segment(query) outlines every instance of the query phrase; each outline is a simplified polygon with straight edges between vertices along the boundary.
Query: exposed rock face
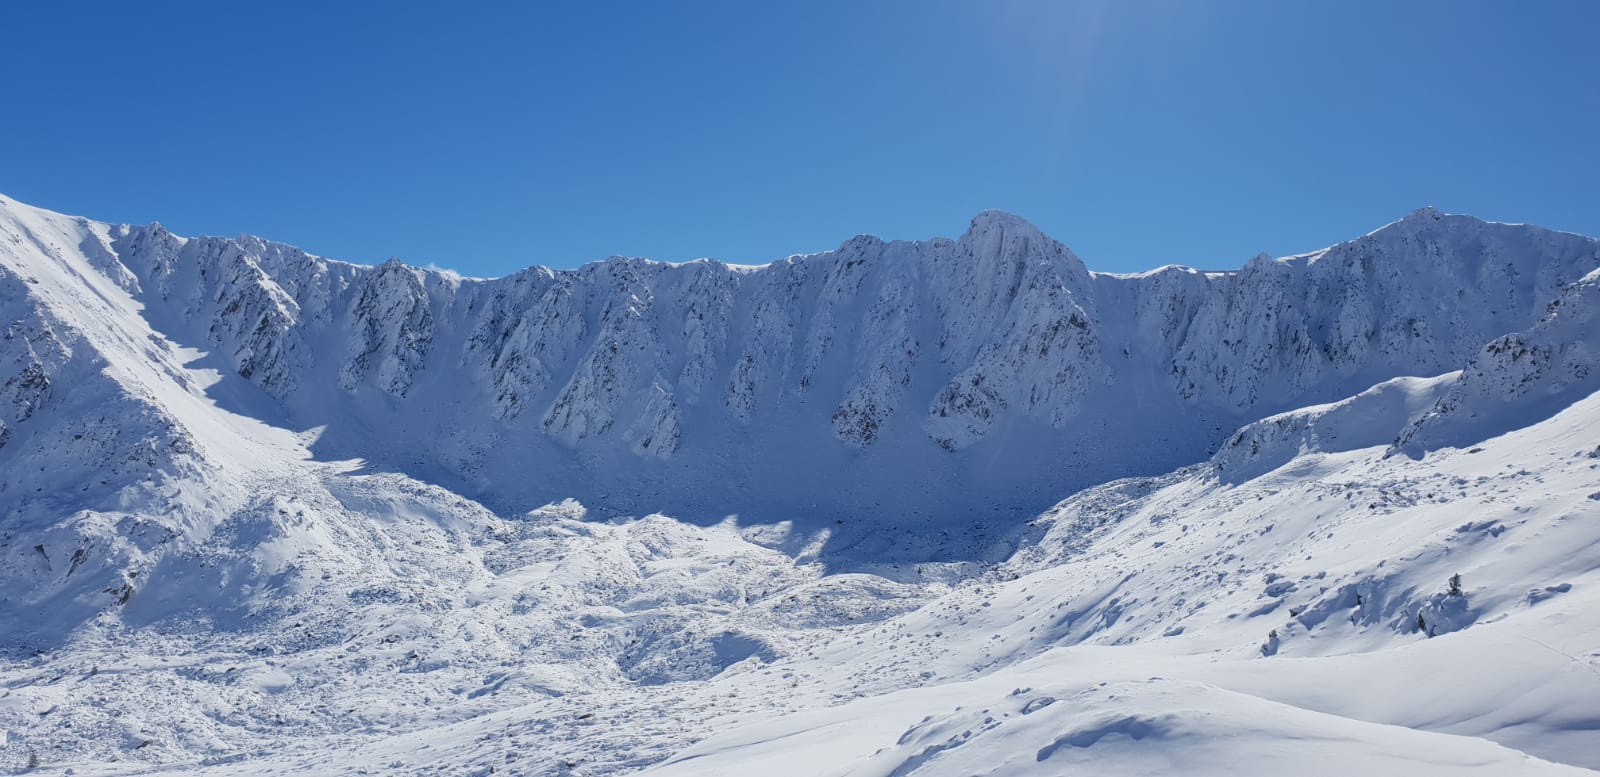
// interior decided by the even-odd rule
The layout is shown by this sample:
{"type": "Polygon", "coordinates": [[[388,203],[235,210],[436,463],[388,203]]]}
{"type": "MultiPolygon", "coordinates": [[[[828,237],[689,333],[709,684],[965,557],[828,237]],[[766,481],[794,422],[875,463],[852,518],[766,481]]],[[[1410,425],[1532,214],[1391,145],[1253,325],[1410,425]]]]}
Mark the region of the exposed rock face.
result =
{"type": "Polygon", "coordinates": [[[371,376],[383,391],[397,397],[404,397],[422,367],[434,334],[434,321],[430,308],[430,299],[423,286],[419,271],[391,259],[363,278],[351,312],[354,331],[340,375],[340,383],[347,390],[353,390],[371,376]]]}
{"type": "MultiPolygon", "coordinates": [[[[142,288],[145,296],[161,303],[153,317],[161,321],[181,321],[200,332],[204,344],[227,355],[239,375],[255,382],[270,394],[282,399],[295,389],[298,375],[308,364],[301,340],[301,305],[262,264],[266,264],[297,289],[319,279],[306,271],[326,265],[297,250],[248,237],[235,241],[212,238],[182,239],[157,224],[143,228],[115,228],[111,248],[137,289],[142,288]]],[[[328,297],[315,295],[319,282],[301,295],[325,315],[328,297]]]]}

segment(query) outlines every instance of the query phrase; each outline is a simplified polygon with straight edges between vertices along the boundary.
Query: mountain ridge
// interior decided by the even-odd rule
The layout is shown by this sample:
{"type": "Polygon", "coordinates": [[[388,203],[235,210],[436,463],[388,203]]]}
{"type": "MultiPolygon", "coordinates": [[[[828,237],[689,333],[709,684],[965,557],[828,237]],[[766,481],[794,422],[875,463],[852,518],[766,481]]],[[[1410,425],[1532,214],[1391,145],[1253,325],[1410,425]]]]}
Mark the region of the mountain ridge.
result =
{"type": "Polygon", "coordinates": [[[258,238],[181,238],[160,227],[119,226],[28,210],[75,235],[86,264],[137,300],[154,330],[178,344],[205,350],[224,376],[211,390],[242,414],[321,433],[310,447],[318,459],[362,458],[378,469],[397,469],[513,513],[572,496],[613,515],[664,511],[709,523],[732,513],[761,523],[813,515],[836,523],[836,543],[862,542],[880,526],[896,527],[913,546],[936,512],[968,511],[967,536],[905,553],[930,557],[999,539],[1017,521],[1077,488],[1132,474],[1154,474],[1207,458],[1231,431],[1268,414],[1342,398],[1388,378],[1451,372],[1484,342],[1531,325],[1560,289],[1600,264],[1600,244],[1590,238],[1445,214],[1425,207],[1357,239],[1279,260],[1259,256],[1233,272],[1170,267],[1135,275],[1094,273],[1069,249],[1016,215],[986,210],[960,238],[893,242],[857,235],[832,250],[739,270],[714,261],[677,264],[616,258],[561,271],[535,267],[497,279],[472,280],[391,260],[373,267],[339,262],[258,238]],[[860,484],[846,493],[817,492],[817,481],[860,484]],[[898,509],[881,509],[885,492],[900,496],[898,509]]]}

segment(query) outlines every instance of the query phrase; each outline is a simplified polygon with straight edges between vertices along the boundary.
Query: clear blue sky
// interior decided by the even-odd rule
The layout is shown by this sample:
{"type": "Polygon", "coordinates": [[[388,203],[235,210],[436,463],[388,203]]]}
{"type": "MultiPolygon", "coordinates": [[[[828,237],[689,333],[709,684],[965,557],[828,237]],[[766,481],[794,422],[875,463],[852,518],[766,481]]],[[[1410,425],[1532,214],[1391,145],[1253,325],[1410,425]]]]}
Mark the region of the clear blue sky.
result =
{"type": "Polygon", "coordinates": [[[183,234],[259,234],[329,256],[373,263],[390,256],[494,276],[534,263],[569,266],[613,254],[758,262],[831,247],[857,232],[902,239],[959,234],[975,212],[993,207],[1019,213],[1070,245],[1095,269],[1138,270],[1169,262],[1233,268],[1260,250],[1282,255],[1356,236],[1422,205],[1600,235],[1600,3],[1589,0],[1034,2],[420,3],[26,2],[6,8],[0,62],[0,192],[33,204],[111,221],[160,221],[183,234]]]}

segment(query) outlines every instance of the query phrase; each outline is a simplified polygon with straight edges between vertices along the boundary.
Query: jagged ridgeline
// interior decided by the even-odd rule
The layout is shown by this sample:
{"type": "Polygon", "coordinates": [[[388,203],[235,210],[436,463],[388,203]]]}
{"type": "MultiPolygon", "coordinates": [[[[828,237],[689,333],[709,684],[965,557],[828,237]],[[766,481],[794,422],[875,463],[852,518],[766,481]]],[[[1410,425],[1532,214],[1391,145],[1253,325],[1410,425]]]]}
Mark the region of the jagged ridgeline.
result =
{"type": "MultiPolygon", "coordinates": [[[[153,338],[196,350],[192,357],[223,376],[204,393],[227,411],[310,434],[312,456],[404,472],[511,513],[574,496],[602,514],[668,513],[690,521],[798,522],[829,527],[840,545],[889,544],[921,558],[976,553],[1067,493],[1118,477],[1159,473],[1207,458],[1239,427],[1275,413],[1350,396],[1384,380],[1457,371],[1485,342],[1536,323],[1565,287],[1600,265],[1600,246],[1589,238],[1420,210],[1369,235],[1318,252],[1276,260],[1261,255],[1234,272],[1205,272],[1174,266],[1134,275],[1094,273],[1067,248],[1014,215],[983,212],[961,238],[901,243],[856,236],[833,251],[748,267],[705,261],[673,264],[617,257],[565,272],[536,267],[498,279],[476,279],[389,262],[373,268],[329,260],[261,239],[181,238],[159,226],[113,226],[63,217],[60,237],[36,235],[11,215],[40,212],[2,199],[6,241],[54,256],[80,252],[106,283],[138,301],[153,338]]],[[[45,314],[27,269],[3,274],[9,318],[0,440],[25,427],[41,402],[138,402],[99,377],[94,356],[45,314]]],[[[158,441],[123,440],[107,451],[143,445],[176,456],[158,441]]],[[[30,478],[23,467],[7,465],[7,479],[30,478]]],[[[140,411],[163,416],[160,401],[140,411]]]]}

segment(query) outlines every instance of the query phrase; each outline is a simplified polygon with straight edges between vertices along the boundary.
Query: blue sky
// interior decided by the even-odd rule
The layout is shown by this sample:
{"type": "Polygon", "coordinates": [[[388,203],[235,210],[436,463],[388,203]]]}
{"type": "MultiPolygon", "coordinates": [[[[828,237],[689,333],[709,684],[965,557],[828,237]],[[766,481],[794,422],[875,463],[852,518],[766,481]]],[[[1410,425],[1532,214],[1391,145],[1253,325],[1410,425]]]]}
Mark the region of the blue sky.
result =
{"type": "Polygon", "coordinates": [[[1600,235],[1600,4],[1588,0],[1385,2],[968,2],[861,0],[855,2],[749,3],[24,3],[6,9],[0,120],[0,191],[30,203],[109,221],[162,222],[181,234],[258,234],[339,258],[375,263],[390,256],[493,276],[535,263],[566,267],[613,254],[755,262],[831,247],[862,231],[896,239],[960,234],[973,213],[993,207],[1021,214],[1074,248],[1096,270],[1138,270],[1170,262],[1232,268],[1261,250],[1280,256],[1356,236],[1422,205],[1600,235]]]}

